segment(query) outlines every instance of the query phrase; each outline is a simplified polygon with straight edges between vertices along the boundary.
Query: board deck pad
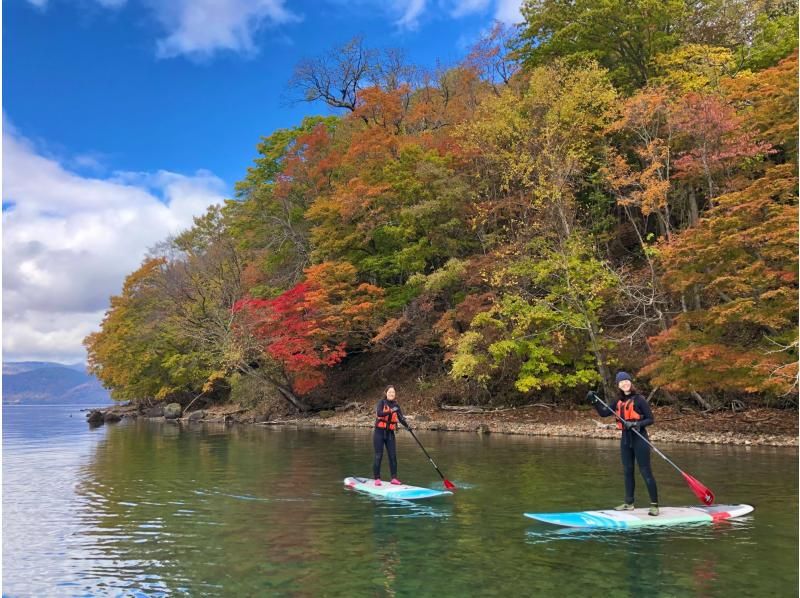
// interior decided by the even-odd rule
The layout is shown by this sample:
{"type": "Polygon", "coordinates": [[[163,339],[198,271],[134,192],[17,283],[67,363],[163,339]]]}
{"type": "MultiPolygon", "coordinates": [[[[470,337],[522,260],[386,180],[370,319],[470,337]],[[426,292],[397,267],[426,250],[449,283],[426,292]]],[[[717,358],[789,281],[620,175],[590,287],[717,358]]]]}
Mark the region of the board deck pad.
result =
{"type": "Polygon", "coordinates": [[[741,504],[737,505],[724,505],[677,507],[661,507],[659,516],[649,516],[647,508],[641,508],[630,511],[605,510],[563,513],[524,513],[525,517],[554,525],[592,529],[622,529],[649,526],[665,526],[682,524],[718,521],[742,516],[751,513],[754,509],[751,505],[741,504]]]}
{"type": "Polygon", "coordinates": [[[349,488],[372,495],[390,499],[413,500],[429,498],[448,495],[452,495],[451,491],[419,487],[404,484],[398,485],[393,485],[386,481],[383,482],[381,486],[375,486],[373,479],[358,477],[348,477],[344,479],[344,485],[349,488]]]}

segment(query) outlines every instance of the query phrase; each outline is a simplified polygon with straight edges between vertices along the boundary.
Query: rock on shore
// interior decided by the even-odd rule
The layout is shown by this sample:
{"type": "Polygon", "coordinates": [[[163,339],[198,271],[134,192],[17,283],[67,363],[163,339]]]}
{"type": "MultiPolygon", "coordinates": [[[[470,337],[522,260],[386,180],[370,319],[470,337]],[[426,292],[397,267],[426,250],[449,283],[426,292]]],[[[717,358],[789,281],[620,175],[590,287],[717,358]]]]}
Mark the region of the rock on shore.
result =
{"type": "MultiPolygon", "coordinates": [[[[408,420],[415,429],[493,434],[591,438],[618,438],[619,433],[609,419],[601,420],[592,409],[524,407],[475,413],[439,410],[404,404],[408,420]]],[[[736,413],[728,412],[707,413],[684,411],[670,407],[653,407],[656,423],[649,431],[652,441],[663,442],[798,447],[798,412],[761,408],[736,413]]],[[[172,421],[218,424],[288,425],[302,427],[351,428],[370,428],[375,424],[371,405],[363,404],[339,411],[327,410],[313,415],[270,418],[261,413],[232,404],[224,404],[190,412],[181,418],[181,406],[176,404],[138,409],[130,404],[91,411],[87,416],[90,425],[100,425],[105,422],[142,417],[164,421],[170,413],[172,421]]]]}

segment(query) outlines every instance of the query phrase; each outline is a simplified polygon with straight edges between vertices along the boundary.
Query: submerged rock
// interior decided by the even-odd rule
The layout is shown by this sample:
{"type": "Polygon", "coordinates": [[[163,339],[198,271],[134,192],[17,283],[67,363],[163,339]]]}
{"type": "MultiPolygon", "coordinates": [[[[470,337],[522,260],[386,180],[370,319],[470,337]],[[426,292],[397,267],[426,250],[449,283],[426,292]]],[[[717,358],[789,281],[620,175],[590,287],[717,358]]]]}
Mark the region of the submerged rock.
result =
{"type": "Polygon", "coordinates": [[[180,417],[182,413],[182,409],[180,404],[176,403],[169,403],[164,409],[164,417],[169,420],[170,419],[176,419],[180,417]]]}
{"type": "Polygon", "coordinates": [[[198,410],[190,413],[187,418],[189,422],[195,422],[203,420],[205,417],[205,412],[202,410],[198,410]]]}
{"type": "Polygon", "coordinates": [[[104,423],[105,419],[104,415],[101,411],[97,410],[91,410],[87,415],[87,422],[91,425],[98,426],[104,423]]]}
{"type": "Polygon", "coordinates": [[[146,417],[151,418],[164,417],[164,407],[160,405],[149,407],[149,408],[145,409],[143,415],[146,417]]]}

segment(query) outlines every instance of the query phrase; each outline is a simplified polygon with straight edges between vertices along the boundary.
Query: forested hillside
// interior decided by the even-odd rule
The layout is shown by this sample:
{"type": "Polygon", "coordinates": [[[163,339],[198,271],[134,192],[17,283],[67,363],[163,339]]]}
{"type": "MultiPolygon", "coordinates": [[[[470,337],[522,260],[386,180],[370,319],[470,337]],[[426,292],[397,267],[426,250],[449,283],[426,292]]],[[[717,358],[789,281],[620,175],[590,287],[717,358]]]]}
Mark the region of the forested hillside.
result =
{"type": "Polygon", "coordinates": [[[406,62],[401,51],[375,48],[360,38],[299,64],[289,85],[296,97],[328,116],[308,117],[294,127],[266,133],[233,198],[196,219],[194,227],[156,247],[111,302],[100,330],[86,338],[90,368],[118,400],[234,400],[249,404],[281,397],[303,412],[329,402],[331,374],[370,385],[397,372],[413,372],[451,399],[488,404],[571,400],[592,388],[612,385],[615,369],[634,371],[638,381],[668,398],[713,407],[748,404],[795,405],[798,354],[797,7],[795,2],[529,0],[520,28],[495,27],[459,64],[429,72],[406,62]]]}

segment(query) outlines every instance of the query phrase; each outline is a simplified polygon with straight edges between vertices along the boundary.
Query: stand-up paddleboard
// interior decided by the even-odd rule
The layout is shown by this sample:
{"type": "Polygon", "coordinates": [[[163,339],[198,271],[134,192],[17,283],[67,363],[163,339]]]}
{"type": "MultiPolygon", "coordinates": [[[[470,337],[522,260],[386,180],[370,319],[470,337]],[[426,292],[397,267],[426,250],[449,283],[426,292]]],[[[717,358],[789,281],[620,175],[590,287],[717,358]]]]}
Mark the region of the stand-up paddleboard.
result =
{"type": "Polygon", "coordinates": [[[374,480],[365,478],[355,477],[348,477],[344,479],[344,485],[355,490],[376,496],[390,499],[413,500],[437,497],[452,494],[452,492],[445,490],[440,490],[418,487],[404,484],[398,485],[394,485],[384,481],[381,486],[375,486],[374,480]]]}
{"type": "Polygon", "coordinates": [[[666,526],[690,523],[713,522],[742,516],[748,514],[755,509],[749,505],[742,504],[738,505],[725,505],[678,507],[661,507],[659,516],[648,516],[648,509],[644,508],[627,511],[606,510],[565,513],[524,513],[524,516],[546,523],[562,526],[583,528],[600,529],[612,528],[621,529],[648,526],[666,526]]]}

